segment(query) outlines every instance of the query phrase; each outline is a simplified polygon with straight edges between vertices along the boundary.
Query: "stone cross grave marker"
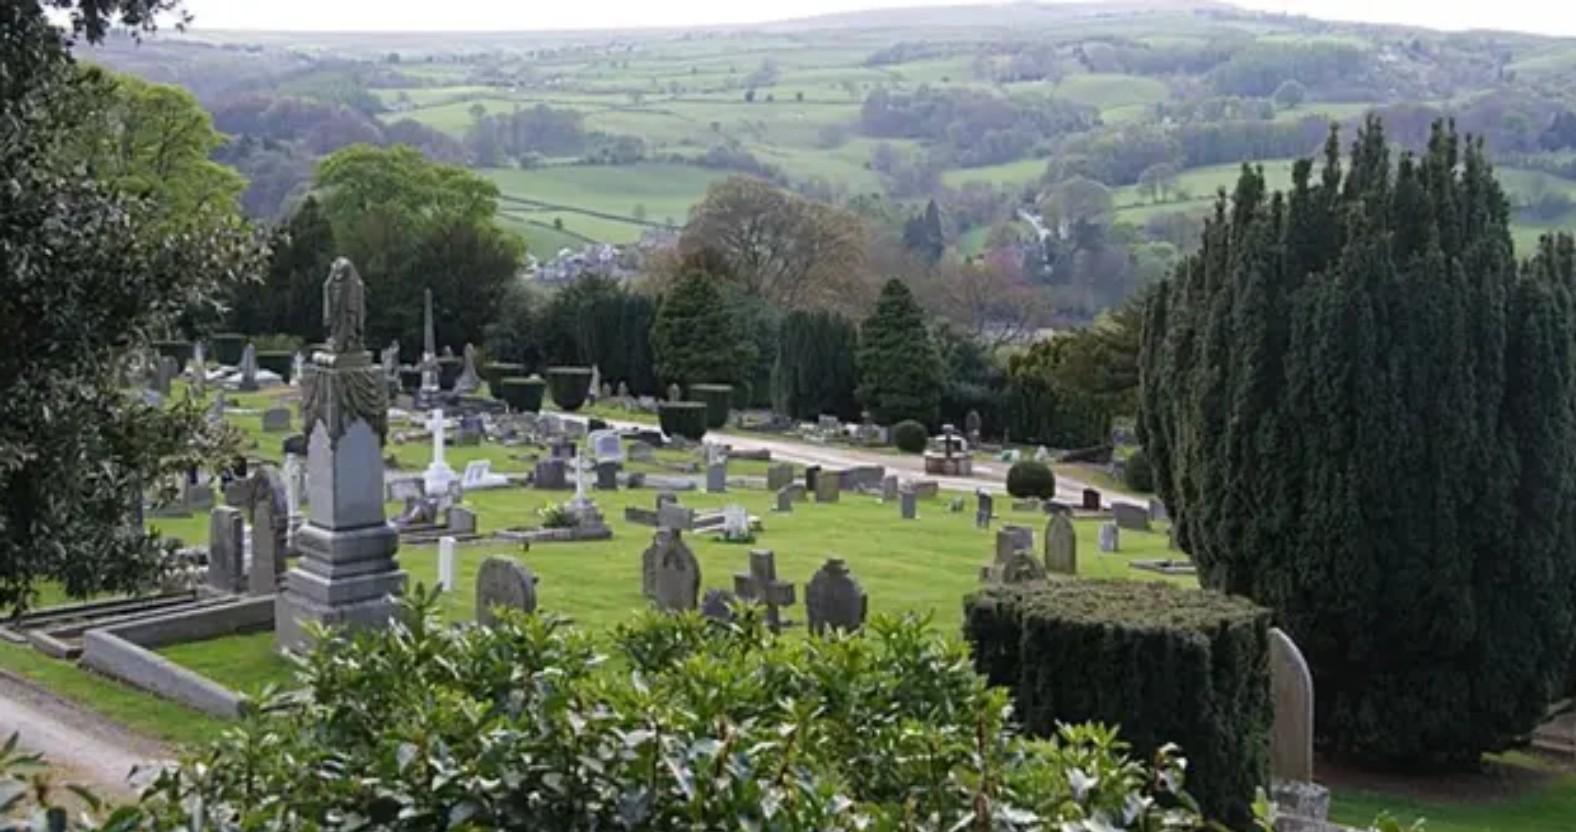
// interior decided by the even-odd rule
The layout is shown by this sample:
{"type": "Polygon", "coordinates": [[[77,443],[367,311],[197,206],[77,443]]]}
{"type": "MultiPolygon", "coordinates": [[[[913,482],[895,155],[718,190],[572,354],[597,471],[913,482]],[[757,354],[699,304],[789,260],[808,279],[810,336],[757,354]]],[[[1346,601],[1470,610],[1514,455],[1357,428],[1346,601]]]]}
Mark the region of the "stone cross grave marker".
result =
{"type": "Polygon", "coordinates": [[[793,482],[793,467],[791,463],[776,463],[769,466],[767,474],[767,490],[774,492],[779,491],[793,482]]]}
{"type": "Polygon", "coordinates": [[[1313,778],[1314,689],[1310,670],[1299,648],[1281,629],[1269,628],[1269,657],[1273,711],[1273,721],[1270,739],[1270,773],[1272,780],[1311,782],[1313,778]]]}
{"type": "Polygon", "coordinates": [[[441,497],[447,495],[459,476],[445,461],[445,441],[446,421],[443,409],[433,409],[424,426],[431,432],[432,444],[432,458],[423,475],[423,480],[427,496],[432,497],[441,497]]]}
{"type": "Polygon", "coordinates": [[[643,592],[660,611],[687,611],[695,609],[698,601],[701,579],[700,566],[693,553],[682,540],[682,532],[672,528],[660,528],[654,533],[652,545],[642,554],[642,576],[643,592]]]}
{"type": "Polygon", "coordinates": [[[438,550],[438,585],[444,592],[453,592],[457,586],[456,575],[456,556],[457,540],[452,536],[444,536],[439,539],[438,550]]]}
{"type": "Polygon", "coordinates": [[[734,574],[735,594],[742,599],[763,604],[766,610],[766,623],[773,632],[779,632],[788,622],[784,621],[780,612],[780,607],[793,605],[795,601],[794,584],[777,580],[775,565],[775,554],[769,550],[752,550],[749,554],[749,572],[734,574]]]}
{"type": "Polygon", "coordinates": [[[659,503],[658,514],[658,528],[680,531],[693,531],[695,522],[695,510],[690,507],[684,507],[675,502],[659,503]]]}
{"type": "Polygon", "coordinates": [[[1112,502],[1111,507],[1112,515],[1117,526],[1125,530],[1140,531],[1146,532],[1151,530],[1149,510],[1145,507],[1125,502],[1112,502]]]}
{"type": "Polygon", "coordinates": [[[908,520],[913,520],[917,518],[917,493],[909,487],[899,490],[900,514],[901,519],[908,520]]]}
{"type": "Polygon", "coordinates": [[[1059,512],[1052,514],[1045,527],[1044,553],[1046,572],[1073,575],[1077,573],[1076,535],[1072,522],[1067,514],[1059,512]]]}
{"type": "Polygon", "coordinates": [[[510,558],[498,557],[487,557],[478,571],[476,587],[476,622],[484,626],[489,626],[496,622],[495,610],[499,608],[517,609],[527,613],[533,613],[537,607],[536,583],[538,578],[528,569],[510,558]]]}
{"type": "Polygon", "coordinates": [[[982,489],[976,490],[977,506],[975,522],[976,528],[988,529],[994,514],[994,499],[992,495],[982,489]]]}
{"type": "Polygon", "coordinates": [[[1099,547],[1101,552],[1112,553],[1119,551],[1119,527],[1113,522],[1104,522],[1099,528],[1099,547]]]}
{"type": "Polygon", "coordinates": [[[857,581],[853,578],[842,559],[829,558],[810,580],[805,591],[805,605],[810,631],[817,636],[831,630],[853,632],[861,628],[866,618],[868,607],[868,596],[857,581]]]}
{"type": "Polygon", "coordinates": [[[245,527],[243,514],[240,510],[229,506],[216,506],[211,512],[210,521],[207,582],[210,587],[228,593],[244,592],[246,579],[244,572],[245,527]]]}

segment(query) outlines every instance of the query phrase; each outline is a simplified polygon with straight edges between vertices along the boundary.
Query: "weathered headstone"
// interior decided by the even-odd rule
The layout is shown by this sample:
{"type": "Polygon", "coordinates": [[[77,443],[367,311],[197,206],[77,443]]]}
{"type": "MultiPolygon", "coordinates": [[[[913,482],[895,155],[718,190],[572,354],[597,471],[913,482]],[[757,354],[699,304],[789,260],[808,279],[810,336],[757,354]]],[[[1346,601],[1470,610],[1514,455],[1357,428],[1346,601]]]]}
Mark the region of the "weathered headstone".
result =
{"type": "Polygon", "coordinates": [[[1122,502],[1112,502],[1111,507],[1112,515],[1117,526],[1123,529],[1135,531],[1151,531],[1149,512],[1147,508],[1134,504],[1122,502]]]}
{"type": "Polygon", "coordinates": [[[842,559],[829,558],[806,585],[805,604],[810,631],[817,635],[830,631],[854,632],[862,627],[868,611],[868,596],[857,581],[853,578],[842,559]]]}
{"type": "Polygon", "coordinates": [[[1148,511],[1150,519],[1157,522],[1163,522],[1169,519],[1165,503],[1157,498],[1150,497],[1148,501],[1148,511]]]}
{"type": "Polygon", "coordinates": [[[608,429],[591,432],[588,436],[588,442],[593,459],[600,461],[622,462],[625,455],[621,439],[617,431],[608,429]]]}
{"type": "Polygon", "coordinates": [[[237,383],[237,389],[244,392],[251,392],[259,389],[257,378],[258,368],[255,345],[249,341],[244,348],[239,366],[240,377],[237,383]]]}
{"type": "Polygon", "coordinates": [[[976,528],[987,529],[994,515],[994,498],[990,493],[981,489],[976,491],[977,505],[975,522],[976,528]]]}
{"type": "Polygon", "coordinates": [[[790,483],[779,491],[787,493],[792,502],[799,503],[807,502],[809,498],[804,485],[799,483],[790,483]]]}
{"type": "Polygon", "coordinates": [[[280,578],[284,572],[290,531],[289,485],[272,465],[257,466],[251,477],[253,483],[250,507],[252,527],[252,559],[248,580],[248,593],[255,596],[269,595],[277,592],[280,578]]]}
{"type": "Polygon", "coordinates": [[[996,532],[995,553],[995,560],[999,563],[1005,563],[1014,554],[1018,552],[1029,551],[1033,550],[1033,531],[1027,527],[1015,525],[1004,525],[996,532]]]}
{"type": "Polygon", "coordinates": [[[805,481],[804,485],[808,493],[815,493],[822,467],[818,465],[810,465],[805,467],[804,472],[805,481]]]}
{"type": "Polygon", "coordinates": [[[1113,522],[1104,522],[1099,528],[1099,547],[1101,552],[1112,553],[1119,551],[1119,527],[1113,522]]]}
{"type": "Polygon", "coordinates": [[[599,490],[616,491],[618,487],[617,476],[621,466],[617,461],[598,461],[595,468],[596,476],[595,487],[599,490]]]}
{"type": "Polygon", "coordinates": [[[767,489],[774,492],[779,491],[793,482],[794,476],[792,463],[776,463],[768,467],[767,476],[767,489]]]}
{"type": "Polygon", "coordinates": [[[482,563],[477,576],[475,617],[478,624],[489,627],[496,622],[495,610],[499,608],[516,609],[530,614],[537,609],[536,577],[531,571],[512,559],[501,557],[488,557],[482,563]]]}
{"type": "Polygon", "coordinates": [[[1082,491],[1082,509],[1090,511],[1099,511],[1102,507],[1102,495],[1097,489],[1087,488],[1082,491]]]}
{"type": "Polygon", "coordinates": [[[815,492],[815,499],[817,503],[835,503],[839,501],[841,489],[841,482],[838,476],[834,474],[823,472],[816,479],[815,492]]]}
{"type": "Polygon", "coordinates": [[[917,496],[913,489],[906,489],[899,490],[900,514],[901,519],[908,520],[913,520],[917,518],[917,496]]]}
{"type": "Polygon", "coordinates": [[[465,535],[474,534],[477,529],[476,514],[470,509],[463,506],[455,505],[448,508],[446,515],[446,526],[449,533],[453,535],[465,535]]]}
{"type": "Polygon", "coordinates": [[[723,508],[723,539],[730,542],[746,541],[752,537],[748,512],[742,505],[730,504],[723,508]]]}
{"type": "Polygon", "coordinates": [[[676,528],[662,527],[655,532],[651,546],[642,554],[642,576],[643,592],[658,609],[665,611],[686,611],[695,609],[698,601],[701,578],[700,566],[694,555],[683,541],[681,532],[676,528]]]}
{"type": "Polygon", "coordinates": [[[467,343],[464,348],[463,353],[464,357],[462,371],[453,383],[453,391],[459,395],[472,395],[480,389],[481,379],[476,365],[477,353],[474,345],[467,343]]]}
{"type": "Polygon", "coordinates": [[[706,472],[706,493],[725,493],[727,476],[726,461],[709,463],[706,472]]]}
{"type": "Polygon", "coordinates": [[[693,531],[695,522],[695,512],[693,508],[680,506],[676,502],[660,504],[658,511],[658,522],[659,528],[681,531],[693,531]]]}
{"type": "Polygon", "coordinates": [[[447,593],[455,590],[457,584],[456,577],[456,553],[457,543],[455,538],[451,536],[444,536],[439,539],[438,546],[438,586],[447,593]]]}
{"type": "Polygon", "coordinates": [[[682,400],[682,390],[676,382],[670,384],[667,390],[668,402],[678,402],[682,400]]]}
{"type": "Polygon", "coordinates": [[[262,415],[262,428],[264,432],[271,433],[287,432],[290,428],[290,421],[291,415],[288,408],[271,408],[264,411],[262,415]]]}
{"type": "Polygon", "coordinates": [[[789,487],[783,487],[776,491],[776,499],[774,510],[781,513],[791,513],[793,510],[793,495],[789,487]]]}
{"type": "Polygon", "coordinates": [[[711,589],[706,591],[701,603],[700,611],[705,618],[715,621],[727,623],[734,619],[732,605],[735,599],[732,593],[719,589],[711,589]]]}
{"type": "Polygon", "coordinates": [[[1062,513],[1053,513],[1045,526],[1044,554],[1046,572],[1073,575],[1077,573],[1076,537],[1074,528],[1069,515],[1062,513]]]}
{"type": "Polygon", "coordinates": [[[228,506],[214,507],[210,515],[207,584],[214,589],[228,593],[238,593],[246,590],[247,577],[244,572],[245,529],[243,513],[239,509],[228,506]]]}
{"type": "Polygon", "coordinates": [[[533,482],[536,488],[551,490],[564,490],[568,488],[566,459],[558,457],[551,457],[538,461],[534,469],[533,482]]]}
{"type": "Polygon", "coordinates": [[[899,487],[899,477],[895,474],[888,474],[882,478],[882,502],[891,502],[897,499],[899,487]]]}
{"type": "Polygon", "coordinates": [[[1281,629],[1271,627],[1269,631],[1269,652],[1270,680],[1273,709],[1273,722],[1270,737],[1270,773],[1272,780],[1313,781],[1314,688],[1310,670],[1299,648],[1281,629]]]}
{"type": "Polygon", "coordinates": [[[749,572],[734,574],[735,593],[739,598],[763,604],[766,610],[766,623],[773,632],[779,632],[786,623],[782,619],[779,608],[793,605],[795,601],[794,584],[777,580],[775,566],[775,554],[769,550],[752,550],[749,554],[749,572]]]}

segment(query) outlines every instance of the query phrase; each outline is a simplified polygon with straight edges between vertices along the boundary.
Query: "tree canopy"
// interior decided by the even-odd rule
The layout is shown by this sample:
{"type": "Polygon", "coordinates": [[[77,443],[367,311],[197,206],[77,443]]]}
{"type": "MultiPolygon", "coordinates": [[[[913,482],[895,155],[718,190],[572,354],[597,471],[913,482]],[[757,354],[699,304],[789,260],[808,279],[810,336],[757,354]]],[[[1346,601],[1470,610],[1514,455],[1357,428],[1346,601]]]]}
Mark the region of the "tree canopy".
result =
{"type": "Polygon", "coordinates": [[[858,355],[859,384],[857,397],[879,423],[889,425],[910,418],[934,428],[937,418],[941,395],[942,367],[922,310],[905,284],[894,278],[885,284],[873,312],[860,327],[858,355]]]}
{"type": "Polygon", "coordinates": [[[748,380],[745,374],[756,358],[755,345],[743,335],[725,303],[725,297],[715,278],[705,273],[691,272],[678,280],[662,299],[651,330],[650,341],[658,376],[664,382],[685,385],[700,383],[734,383],[748,380]]]}

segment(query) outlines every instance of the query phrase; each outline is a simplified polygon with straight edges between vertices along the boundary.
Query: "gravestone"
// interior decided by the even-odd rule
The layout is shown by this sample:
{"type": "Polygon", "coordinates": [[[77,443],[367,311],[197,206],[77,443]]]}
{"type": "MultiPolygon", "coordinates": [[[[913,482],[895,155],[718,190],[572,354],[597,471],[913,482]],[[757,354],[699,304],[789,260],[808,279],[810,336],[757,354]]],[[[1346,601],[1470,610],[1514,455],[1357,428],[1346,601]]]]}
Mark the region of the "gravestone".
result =
{"type": "Polygon", "coordinates": [[[1086,488],[1082,493],[1082,509],[1089,511],[1099,511],[1102,507],[1102,497],[1100,491],[1090,488],[1086,488]]]}
{"type": "Polygon", "coordinates": [[[837,475],[830,473],[823,473],[816,478],[815,499],[817,503],[835,503],[839,501],[841,489],[841,481],[837,475]]]}
{"type": "Polygon", "coordinates": [[[668,402],[678,402],[682,400],[682,390],[676,382],[670,384],[667,390],[668,402]]]}
{"type": "Polygon", "coordinates": [[[727,470],[725,461],[708,463],[706,474],[706,493],[726,493],[727,470]]]}
{"type": "Polygon", "coordinates": [[[1064,513],[1053,513],[1045,526],[1044,554],[1046,572],[1073,575],[1077,574],[1076,535],[1070,517],[1064,513]]]}
{"type": "Polygon", "coordinates": [[[695,523],[695,512],[693,508],[680,506],[675,502],[659,504],[658,513],[658,528],[680,531],[693,531],[695,523]]]}
{"type": "Polygon", "coordinates": [[[784,487],[776,490],[776,499],[774,510],[781,513],[792,513],[793,509],[793,495],[788,487],[784,487]]]}
{"type": "Polygon", "coordinates": [[[730,542],[739,542],[748,540],[751,536],[751,532],[748,512],[743,506],[736,504],[729,504],[723,508],[723,524],[722,531],[723,539],[730,542]]]}
{"type": "Polygon", "coordinates": [[[818,465],[809,465],[804,468],[805,486],[808,493],[815,493],[822,468],[818,465]]]}
{"type": "Polygon", "coordinates": [[[795,601],[794,584],[777,580],[775,568],[775,554],[769,550],[752,550],[749,554],[749,572],[734,574],[735,593],[739,598],[765,605],[767,626],[776,634],[787,623],[781,618],[780,607],[793,605],[795,601]]]}
{"type": "Polygon", "coordinates": [[[456,577],[456,554],[457,542],[453,536],[444,536],[439,539],[438,546],[438,586],[447,593],[455,590],[457,584],[456,577]]]}
{"type": "Polygon", "coordinates": [[[994,515],[994,499],[991,494],[981,489],[976,491],[977,505],[975,522],[976,528],[989,529],[990,522],[994,515]]]}
{"type": "Polygon", "coordinates": [[[451,535],[464,535],[475,534],[477,529],[476,515],[473,511],[462,506],[455,505],[450,507],[446,513],[446,526],[451,535]]]}
{"type": "Polygon", "coordinates": [[[980,443],[980,439],[982,428],[982,419],[980,413],[976,410],[972,409],[967,412],[964,422],[965,434],[971,446],[976,446],[980,443]]]}
{"type": "Polygon", "coordinates": [[[262,415],[262,428],[264,432],[271,433],[287,432],[290,428],[290,411],[286,408],[271,408],[264,411],[262,415]]]}
{"type": "Polygon", "coordinates": [[[272,465],[262,465],[257,467],[251,476],[252,482],[250,506],[252,529],[252,559],[248,579],[248,593],[255,596],[271,595],[278,591],[279,581],[284,572],[289,539],[291,514],[288,483],[272,465]]]}
{"type": "Polygon", "coordinates": [[[897,475],[893,474],[888,474],[882,478],[882,502],[891,502],[897,499],[899,487],[899,479],[897,475]]]}
{"type": "Polygon", "coordinates": [[[1104,522],[1099,529],[1099,547],[1101,552],[1112,553],[1119,551],[1119,527],[1113,522],[1104,522]]]}
{"type": "Polygon", "coordinates": [[[791,463],[777,463],[769,466],[767,473],[767,487],[769,491],[777,492],[792,483],[794,478],[793,467],[791,463]]]}
{"type": "Polygon", "coordinates": [[[1311,782],[1313,778],[1314,689],[1310,670],[1299,648],[1281,629],[1271,627],[1269,631],[1269,658],[1273,712],[1273,722],[1270,737],[1270,773],[1272,780],[1311,782]]]}
{"type": "Polygon", "coordinates": [[[238,390],[244,392],[252,392],[259,389],[257,378],[258,366],[256,356],[256,350],[254,344],[248,342],[244,348],[239,366],[240,376],[237,386],[238,390]]]}
{"type": "Polygon", "coordinates": [[[412,500],[421,499],[424,495],[424,488],[420,480],[410,479],[392,480],[388,485],[389,500],[402,503],[408,502],[412,500]]]}
{"type": "Polygon", "coordinates": [[[1112,502],[1111,509],[1114,521],[1119,528],[1135,531],[1142,531],[1146,532],[1151,530],[1149,509],[1134,504],[1122,502],[1112,502]]]}
{"type": "Polygon", "coordinates": [[[695,609],[698,601],[701,578],[700,566],[693,553],[683,541],[681,530],[664,526],[655,532],[651,546],[642,554],[642,593],[653,602],[657,609],[665,611],[687,611],[695,609]]]}
{"type": "Polygon", "coordinates": [[[239,509],[228,506],[214,507],[210,515],[207,583],[211,588],[227,593],[245,592],[247,580],[244,569],[245,531],[244,516],[239,509]]]}
{"type": "Polygon", "coordinates": [[[899,491],[900,513],[900,518],[906,520],[913,520],[917,518],[917,495],[912,489],[903,489],[899,491]]]}
{"type": "Polygon", "coordinates": [[[155,365],[152,383],[152,389],[162,396],[169,396],[173,377],[178,374],[178,368],[175,359],[170,356],[159,356],[155,365]]]}
{"type": "Polygon", "coordinates": [[[463,351],[463,366],[461,372],[452,385],[453,392],[458,395],[473,395],[480,389],[481,379],[476,365],[477,353],[474,345],[467,343],[463,351]]]}
{"type": "Polygon", "coordinates": [[[792,502],[799,503],[807,502],[808,496],[805,486],[799,483],[790,483],[779,491],[787,492],[792,502]]]}
{"type": "Polygon", "coordinates": [[[491,473],[491,460],[483,459],[468,461],[461,478],[461,490],[465,492],[506,487],[510,484],[507,476],[491,473]]]}
{"type": "Polygon", "coordinates": [[[805,596],[806,613],[811,634],[820,635],[830,630],[852,632],[859,630],[865,621],[868,608],[868,596],[857,581],[853,578],[842,559],[829,558],[806,585],[805,596]]]}
{"type": "Polygon", "coordinates": [[[732,622],[734,617],[731,605],[735,599],[732,593],[719,589],[711,589],[706,592],[701,604],[700,611],[705,618],[715,621],[726,623],[732,622]]]}
{"type": "Polygon", "coordinates": [[[1042,565],[1028,552],[1020,551],[1010,556],[1008,560],[999,566],[999,578],[1002,583],[1011,584],[1020,584],[1046,580],[1046,573],[1042,565]]]}
{"type": "Polygon", "coordinates": [[[1158,499],[1153,497],[1148,500],[1148,511],[1150,519],[1157,522],[1163,522],[1169,519],[1168,515],[1164,502],[1158,499]]]}
{"type": "Polygon", "coordinates": [[[997,530],[996,539],[995,560],[999,563],[1006,563],[1016,552],[1033,551],[1033,533],[1031,528],[1015,525],[1005,525],[997,530]]]}
{"type": "Polygon", "coordinates": [[[598,461],[596,465],[596,476],[595,487],[599,490],[616,491],[618,487],[617,475],[620,468],[620,463],[616,461],[598,461]]]}
{"type": "Polygon", "coordinates": [[[566,459],[559,457],[552,457],[538,461],[534,469],[533,482],[536,488],[550,490],[564,490],[568,488],[566,459]]]}
{"type": "Polygon", "coordinates": [[[592,457],[599,462],[607,461],[614,462],[622,462],[625,456],[622,443],[617,430],[601,430],[592,432],[588,437],[592,457]]]}
{"type": "Polygon", "coordinates": [[[917,480],[909,484],[919,499],[933,499],[938,497],[940,490],[939,483],[933,480],[917,480]]]}
{"type": "Polygon", "coordinates": [[[537,609],[536,577],[531,571],[510,558],[498,557],[489,557],[483,561],[477,575],[475,616],[477,623],[483,626],[490,626],[496,622],[495,609],[500,608],[516,609],[530,614],[537,609]]]}

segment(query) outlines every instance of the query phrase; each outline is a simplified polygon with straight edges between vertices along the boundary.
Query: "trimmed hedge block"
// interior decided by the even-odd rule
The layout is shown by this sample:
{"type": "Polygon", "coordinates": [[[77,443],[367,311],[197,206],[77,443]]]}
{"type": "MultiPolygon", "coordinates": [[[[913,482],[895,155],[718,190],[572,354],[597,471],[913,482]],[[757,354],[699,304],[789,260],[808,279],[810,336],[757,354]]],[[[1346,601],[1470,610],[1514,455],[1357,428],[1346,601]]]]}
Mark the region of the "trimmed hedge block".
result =
{"type": "Polygon", "coordinates": [[[154,341],[152,345],[160,356],[170,357],[176,361],[178,368],[184,368],[194,354],[194,343],[187,341],[171,340],[169,341],[154,341]]]}
{"type": "Polygon", "coordinates": [[[235,366],[239,364],[247,339],[245,335],[237,333],[220,333],[213,335],[210,339],[213,351],[213,360],[222,365],[235,366]]]}
{"type": "Polygon", "coordinates": [[[1156,582],[1066,580],[1035,587],[989,587],[966,597],[964,633],[972,646],[976,668],[994,684],[1011,688],[1017,717],[1031,735],[1053,736],[1058,723],[1101,722],[1121,726],[1121,735],[1143,759],[1168,742],[1178,743],[1189,762],[1186,789],[1211,817],[1219,817],[1232,828],[1249,828],[1255,788],[1268,782],[1268,737],[1273,715],[1269,689],[1268,648],[1269,611],[1243,599],[1156,582]]]}
{"type": "Polygon", "coordinates": [[[1051,468],[1045,463],[1033,460],[1024,460],[1013,464],[1009,470],[1006,481],[1006,489],[1012,497],[1023,499],[1031,498],[1052,499],[1055,495],[1055,477],[1051,468]]]}
{"type": "Polygon", "coordinates": [[[463,370],[463,358],[456,356],[442,356],[437,359],[438,365],[438,381],[440,389],[451,390],[463,370]]]}
{"type": "Polygon", "coordinates": [[[275,373],[283,380],[288,382],[293,365],[294,354],[286,351],[257,351],[256,356],[259,368],[275,373]]]}
{"type": "Polygon", "coordinates": [[[724,427],[727,423],[732,406],[733,386],[725,384],[692,384],[690,388],[690,399],[706,404],[706,425],[709,430],[724,427]]]}
{"type": "Polygon", "coordinates": [[[554,404],[564,411],[573,412],[578,410],[585,402],[588,394],[591,375],[591,369],[586,367],[577,367],[562,366],[547,368],[547,382],[554,404]]]}
{"type": "Polygon", "coordinates": [[[1150,493],[1154,491],[1153,472],[1145,451],[1140,449],[1133,452],[1128,458],[1123,469],[1124,484],[1131,490],[1138,493],[1150,493]]]}
{"type": "Polygon", "coordinates": [[[902,420],[892,427],[893,444],[900,450],[907,453],[923,453],[930,437],[928,431],[924,424],[914,420],[902,420]]]}
{"type": "Polygon", "coordinates": [[[526,369],[523,364],[498,362],[489,362],[482,367],[482,376],[487,382],[489,391],[493,398],[502,400],[501,382],[504,378],[513,377],[526,377],[526,369]]]}
{"type": "Polygon", "coordinates": [[[665,434],[669,436],[678,436],[695,441],[700,441],[706,433],[708,409],[706,404],[699,402],[660,402],[658,406],[659,424],[665,434]]]}
{"type": "Polygon", "coordinates": [[[420,387],[422,374],[420,370],[412,367],[400,367],[398,371],[399,377],[400,389],[404,392],[410,394],[414,394],[419,391],[420,387]]]}
{"type": "Polygon", "coordinates": [[[540,412],[546,387],[546,381],[535,375],[528,377],[507,377],[500,380],[500,397],[513,412],[540,412]]]}

